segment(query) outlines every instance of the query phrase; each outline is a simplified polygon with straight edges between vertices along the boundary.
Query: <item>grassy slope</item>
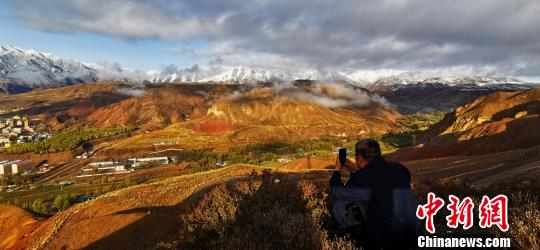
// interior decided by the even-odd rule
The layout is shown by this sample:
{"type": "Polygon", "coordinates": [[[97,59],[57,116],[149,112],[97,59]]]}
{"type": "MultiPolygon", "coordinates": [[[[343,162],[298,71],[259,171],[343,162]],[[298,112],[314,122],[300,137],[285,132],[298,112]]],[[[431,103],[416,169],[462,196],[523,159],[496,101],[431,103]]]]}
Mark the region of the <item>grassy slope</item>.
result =
{"type": "Polygon", "coordinates": [[[254,171],[262,171],[262,167],[242,165],[237,165],[216,170],[170,178],[153,183],[135,186],[112,192],[91,201],[76,205],[62,212],[47,220],[49,226],[34,232],[30,238],[33,246],[46,246],[50,248],[60,248],[64,246],[71,248],[82,248],[92,243],[99,244],[99,240],[112,237],[122,239],[108,247],[122,247],[148,245],[156,246],[157,242],[175,234],[178,221],[170,218],[177,218],[185,205],[186,200],[198,191],[217,183],[247,175],[254,171]]]}

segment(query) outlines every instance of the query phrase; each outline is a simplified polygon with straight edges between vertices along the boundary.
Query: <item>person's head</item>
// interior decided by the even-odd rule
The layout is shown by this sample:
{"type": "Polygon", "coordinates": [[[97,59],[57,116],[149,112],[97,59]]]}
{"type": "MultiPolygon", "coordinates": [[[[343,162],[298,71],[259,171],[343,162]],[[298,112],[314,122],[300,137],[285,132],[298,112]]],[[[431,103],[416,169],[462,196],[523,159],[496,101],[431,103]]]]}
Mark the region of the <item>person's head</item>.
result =
{"type": "Polygon", "coordinates": [[[367,163],[369,161],[377,157],[381,157],[381,152],[379,143],[375,140],[370,138],[366,138],[359,141],[355,144],[355,149],[356,163],[358,167],[363,168],[367,163]]]}

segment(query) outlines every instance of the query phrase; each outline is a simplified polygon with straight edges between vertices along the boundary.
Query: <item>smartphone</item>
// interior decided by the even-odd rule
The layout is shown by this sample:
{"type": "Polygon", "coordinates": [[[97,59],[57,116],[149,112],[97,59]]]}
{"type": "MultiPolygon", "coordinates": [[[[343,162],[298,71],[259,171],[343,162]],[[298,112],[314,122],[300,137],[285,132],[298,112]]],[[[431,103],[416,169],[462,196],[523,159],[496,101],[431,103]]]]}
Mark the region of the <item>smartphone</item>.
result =
{"type": "Polygon", "coordinates": [[[339,161],[341,165],[345,165],[347,157],[347,149],[345,148],[340,148],[338,152],[339,152],[339,161]]]}

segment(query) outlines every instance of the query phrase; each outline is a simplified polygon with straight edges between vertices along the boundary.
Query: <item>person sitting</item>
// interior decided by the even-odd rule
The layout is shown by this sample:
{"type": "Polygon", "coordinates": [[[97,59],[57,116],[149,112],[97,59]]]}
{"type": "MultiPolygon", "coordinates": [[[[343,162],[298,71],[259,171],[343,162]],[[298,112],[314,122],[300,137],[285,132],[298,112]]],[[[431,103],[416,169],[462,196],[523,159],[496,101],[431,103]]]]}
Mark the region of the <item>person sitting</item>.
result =
{"type": "Polygon", "coordinates": [[[385,160],[381,155],[379,143],[373,139],[364,139],[357,142],[355,146],[355,163],[347,159],[346,164],[340,165],[339,156],[336,160],[335,169],[330,180],[330,193],[334,200],[332,207],[332,213],[339,224],[341,230],[345,230],[356,236],[361,245],[368,248],[402,248],[415,247],[417,234],[420,229],[420,224],[416,214],[418,203],[411,189],[411,174],[402,164],[385,160]],[[350,172],[350,177],[344,185],[341,179],[341,170],[346,170],[350,172]]]}

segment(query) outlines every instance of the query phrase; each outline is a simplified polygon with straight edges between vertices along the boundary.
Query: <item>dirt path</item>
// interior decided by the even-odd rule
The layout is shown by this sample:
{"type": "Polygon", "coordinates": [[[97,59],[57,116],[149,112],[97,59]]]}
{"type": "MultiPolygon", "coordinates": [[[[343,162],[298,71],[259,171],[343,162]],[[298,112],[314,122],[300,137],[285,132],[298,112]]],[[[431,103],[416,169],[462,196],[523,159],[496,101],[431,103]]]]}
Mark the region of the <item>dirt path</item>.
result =
{"type": "Polygon", "coordinates": [[[467,175],[483,172],[498,168],[503,166],[505,164],[501,163],[494,166],[487,168],[471,171],[466,172],[455,175],[448,177],[449,179],[461,177],[467,175]]]}
{"type": "MultiPolygon", "coordinates": [[[[464,164],[448,167],[440,168],[426,171],[418,172],[418,174],[426,174],[431,173],[444,171],[457,168],[467,167],[473,165],[478,164],[480,163],[466,163],[468,164],[464,164]]],[[[449,163],[448,165],[450,165],[449,163]]]]}
{"type": "Polygon", "coordinates": [[[484,188],[495,182],[515,176],[524,172],[538,168],[540,168],[540,159],[539,161],[535,161],[507,171],[494,175],[487,177],[476,182],[472,184],[473,187],[478,188],[484,188]]]}

